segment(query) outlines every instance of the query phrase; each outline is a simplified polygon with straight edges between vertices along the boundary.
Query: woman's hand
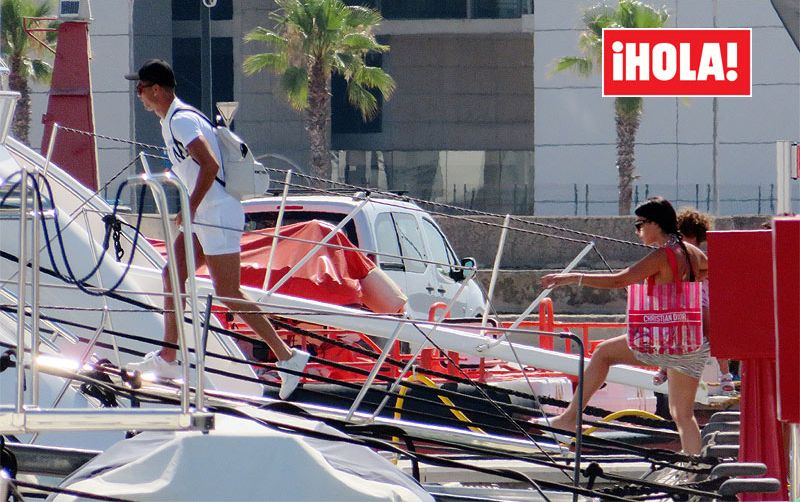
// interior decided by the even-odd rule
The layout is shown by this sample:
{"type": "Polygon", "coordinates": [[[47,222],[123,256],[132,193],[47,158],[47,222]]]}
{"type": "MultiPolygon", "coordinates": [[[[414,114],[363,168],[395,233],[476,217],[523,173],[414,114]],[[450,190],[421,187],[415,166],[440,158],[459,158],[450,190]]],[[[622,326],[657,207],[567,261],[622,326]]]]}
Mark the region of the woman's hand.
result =
{"type": "Polygon", "coordinates": [[[558,273],[556,274],[548,274],[542,277],[540,280],[541,285],[546,289],[577,283],[583,274],[571,273],[558,273]]]}

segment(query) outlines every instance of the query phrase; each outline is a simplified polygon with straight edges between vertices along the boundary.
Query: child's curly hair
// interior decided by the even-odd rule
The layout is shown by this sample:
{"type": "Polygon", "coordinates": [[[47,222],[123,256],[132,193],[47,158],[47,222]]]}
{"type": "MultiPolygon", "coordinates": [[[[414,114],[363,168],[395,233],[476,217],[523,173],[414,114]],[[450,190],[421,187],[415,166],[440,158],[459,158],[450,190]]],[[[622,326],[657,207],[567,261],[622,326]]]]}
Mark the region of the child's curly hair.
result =
{"type": "Polygon", "coordinates": [[[677,215],[678,228],[682,236],[696,239],[699,245],[707,240],[707,231],[712,230],[714,224],[712,215],[700,212],[694,208],[686,207],[680,209],[677,215]]]}

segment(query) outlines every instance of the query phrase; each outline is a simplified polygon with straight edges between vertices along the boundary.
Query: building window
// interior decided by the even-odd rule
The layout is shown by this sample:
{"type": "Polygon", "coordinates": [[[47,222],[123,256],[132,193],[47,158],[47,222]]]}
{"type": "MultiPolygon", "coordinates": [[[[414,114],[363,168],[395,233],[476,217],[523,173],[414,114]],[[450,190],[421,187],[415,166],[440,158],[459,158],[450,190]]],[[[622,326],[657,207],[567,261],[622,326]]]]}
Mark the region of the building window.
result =
{"type": "Polygon", "coordinates": [[[344,168],[340,180],[350,184],[400,192],[416,198],[462,207],[489,211],[497,213],[532,214],[534,202],[534,172],[532,151],[501,151],[495,150],[481,151],[378,151],[340,150],[338,161],[344,168]]]}
{"type": "MultiPolygon", "coordinates": [[[[176,77],[177,93],[183,101],[199,108],[202,106],[201,70],[199,63],[200,59],[200,38],[173,38],[173,67],[176,77]]],[[[233,50],[232,37],[216,37],[211,39],[212,53],[212,102],[225,101],[233,101],[233,50]]]]}
{"type": "MultiPolygon", "coordinates": [[[[204,9],[201,2],[197,0],[172,0],[172,19],[175,21],[200,20],[201,9],[204,9]]],[[[217,0],[217,4],[211,9],[211,20],[231,20],[233,12],[233,0],[217,0]]]]}
{"type": "Polygon", "coordinates": [[[467,18],[467,0],[384,0],[381,4],[381,12],[386,19],[462,19],[467,18]]]}
{"type": "Polygon", "coordinates": [[[525,14],[532,14],[532,0],[345,0],[345,4],[363,6],[373,8],[380,11],[384,18],[391,20],[414,19],[449,19],[486,18],[490,19],[511,18],[518,18],[525,14]]]}

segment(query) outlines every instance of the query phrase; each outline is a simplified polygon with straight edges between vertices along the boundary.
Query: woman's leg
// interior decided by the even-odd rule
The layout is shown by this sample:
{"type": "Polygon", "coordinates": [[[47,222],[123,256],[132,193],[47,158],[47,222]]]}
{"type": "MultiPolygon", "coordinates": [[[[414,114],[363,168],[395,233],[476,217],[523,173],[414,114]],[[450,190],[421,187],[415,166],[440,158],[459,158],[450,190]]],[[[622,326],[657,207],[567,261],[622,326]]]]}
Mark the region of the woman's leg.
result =
{"type": "Polygon", "coordinates": [[[670,368],[668,372],[668,392],[670,413],[676,424],[681,441],[682,450],[689,454],[699,454],[701,449],[700,430],[694,414],[694,405],[699,379],[687,375],[670,368]]]}
{"type": "MultiPolygon", "coordinates": [[[[641,365],[627,345],[627,334],[606,340],[600,344],[594,352],[587,365],[584,372],[583,404],[586,405],[593,395],[601,386],[605,382],[610,366],[617,364],[641,365]]],[[[578,399],[574,399],[562,414],[551,419],[550,424],[554,427],[566,430],[573,430],[577,419],[578,407],[578,399]]]]}

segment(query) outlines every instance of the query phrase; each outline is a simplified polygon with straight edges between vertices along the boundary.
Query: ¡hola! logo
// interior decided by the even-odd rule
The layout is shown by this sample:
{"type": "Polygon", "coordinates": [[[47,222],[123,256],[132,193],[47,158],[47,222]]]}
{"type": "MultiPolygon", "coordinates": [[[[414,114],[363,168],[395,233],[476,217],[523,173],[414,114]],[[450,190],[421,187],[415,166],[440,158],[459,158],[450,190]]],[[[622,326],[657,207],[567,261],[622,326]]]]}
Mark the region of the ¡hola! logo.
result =
{"type": "Polygon", "coordinates": [[[603,96],[751,96],[752,76],[751,43],[751,29],[614,29],[603,29],[602,80],[603,96]]]}

